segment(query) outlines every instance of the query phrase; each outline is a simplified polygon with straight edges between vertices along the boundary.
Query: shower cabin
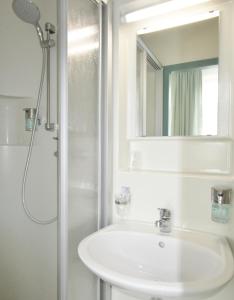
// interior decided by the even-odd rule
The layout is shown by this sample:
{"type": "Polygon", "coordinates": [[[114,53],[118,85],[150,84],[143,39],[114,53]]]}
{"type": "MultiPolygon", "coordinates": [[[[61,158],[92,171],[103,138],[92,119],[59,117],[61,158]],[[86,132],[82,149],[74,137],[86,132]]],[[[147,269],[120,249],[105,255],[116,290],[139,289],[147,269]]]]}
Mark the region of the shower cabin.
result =
{"type": "Polygon", "coordinates": [[[0,114],[1,118],[0,141],[0,185],[1,189],[0,230],[1,247],[0,254],[0,299],[5,300],[57,300],[80,299],[91,300],[103,298],[106,288],[97,278],[87,270],[78,258],[76,245],[85,237],[108,223],[109,214],[105,200],[109,192],[103,183],[108,173],[107,161],[109,155],[107,149],[108,133],[104,131],[106,123],[105,112],[108,108],[107,96],[110,91],[103,79],[108,77],[107,64],[102,57],[108,57],[110,38],[108,33],[109,23],[107,12],[111,8],[105,2],[92,0],[37,0],[33,1],[25,0],[2,0],[0,6],[0,31],[1,41],[0,74],[0,114]]]}

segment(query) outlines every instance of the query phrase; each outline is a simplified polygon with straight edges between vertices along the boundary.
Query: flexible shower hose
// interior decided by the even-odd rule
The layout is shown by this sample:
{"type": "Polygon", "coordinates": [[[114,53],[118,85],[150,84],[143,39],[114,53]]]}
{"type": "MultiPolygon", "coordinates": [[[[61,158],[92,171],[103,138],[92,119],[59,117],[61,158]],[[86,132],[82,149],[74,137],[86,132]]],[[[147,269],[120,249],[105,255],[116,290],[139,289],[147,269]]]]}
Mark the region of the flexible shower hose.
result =
{"type": "Polygon", "coordinates": [[[29,219],[34,222],[41,225],[47,225],[53,223],[57,220],[57,216],[50,219],[46,220],[42,220],[33,216],[27,206],[25,198],[25,192],[28,175],[28,172],[31,160],[32,152],[34,144],[37,122],[39,114],[41,102],[43,87],[46,69],[46,59],[47,61],[46,53],[46,49],[42,47],[42,58],[43,56],[42,62],[42,66],[40,83],[37,100],[36,111],[35,119],[30,140],[28,152],[25,166],[22,184],[22,204],[25,212],[29,219]]]}

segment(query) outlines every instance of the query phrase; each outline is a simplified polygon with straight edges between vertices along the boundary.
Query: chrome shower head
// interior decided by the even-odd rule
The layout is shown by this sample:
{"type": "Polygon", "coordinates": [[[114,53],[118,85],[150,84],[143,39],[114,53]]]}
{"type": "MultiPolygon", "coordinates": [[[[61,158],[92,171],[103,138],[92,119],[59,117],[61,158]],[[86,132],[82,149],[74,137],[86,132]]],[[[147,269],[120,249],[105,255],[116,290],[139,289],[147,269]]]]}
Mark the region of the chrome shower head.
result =
{"type": "Polygon", "coordinates": [[[12,7],[16,15],[22,20],[27,23],[29,23],[35,26],[37,26],[39,22],[40,18],[40,11],[38,7],[30,0],[13,0],[12,7]]]}
{"type": "Polygon", "coordinates": [[[36,29],[41,45],[44,41],[43,34],[43,32],[39,24],[40,16],[40,11],[38,7],[30,0],[13,0],[12,5],[13,10],[18,17],[23,21],[30,24],[34,25],[36,29]]]}

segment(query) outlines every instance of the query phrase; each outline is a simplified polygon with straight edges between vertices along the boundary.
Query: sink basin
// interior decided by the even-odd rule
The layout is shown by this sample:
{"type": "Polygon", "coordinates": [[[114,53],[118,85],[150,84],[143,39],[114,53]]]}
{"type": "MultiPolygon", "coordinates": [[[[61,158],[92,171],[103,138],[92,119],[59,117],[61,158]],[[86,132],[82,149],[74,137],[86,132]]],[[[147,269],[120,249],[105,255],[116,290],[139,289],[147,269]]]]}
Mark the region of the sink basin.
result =
{"type": "Polygon", "coordinates": [[[232,253],[229,245],[226,239],[215,235],[199,232],[187,230],[174,230],[169,234],[160,234],[151,224],[139,223],[122,223],[109,226],[87,237],[79,244],[78,251],[80,258],[88,268],[98,276],[111,284],[146,298],[157,297],[164,299],[203,298],[209,297],[218,291],[233,277],[234,267],[234,263],[232,253]]]}

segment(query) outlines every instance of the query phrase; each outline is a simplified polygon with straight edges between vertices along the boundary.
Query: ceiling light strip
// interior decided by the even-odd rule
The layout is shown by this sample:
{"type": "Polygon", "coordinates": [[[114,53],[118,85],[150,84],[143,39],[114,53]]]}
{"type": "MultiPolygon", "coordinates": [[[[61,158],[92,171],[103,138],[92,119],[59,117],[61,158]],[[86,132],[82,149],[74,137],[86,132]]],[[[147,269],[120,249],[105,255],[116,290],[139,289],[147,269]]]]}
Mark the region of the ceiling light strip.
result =
{"type": "Polygon", "coordinates": [[[134,22],[159,15],[165,14],[171,12],[194,6],[200,4],[212,1],[210,0],[171,0],[160,4],[145,8],[129,13],[127,13],[124,17],[123,15],[122,21],[126,23],[134,22]]]}

